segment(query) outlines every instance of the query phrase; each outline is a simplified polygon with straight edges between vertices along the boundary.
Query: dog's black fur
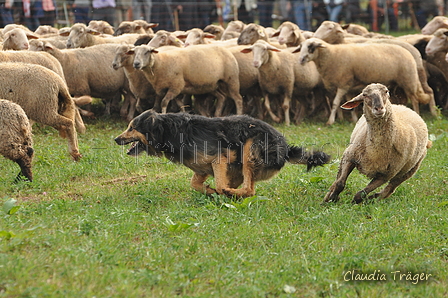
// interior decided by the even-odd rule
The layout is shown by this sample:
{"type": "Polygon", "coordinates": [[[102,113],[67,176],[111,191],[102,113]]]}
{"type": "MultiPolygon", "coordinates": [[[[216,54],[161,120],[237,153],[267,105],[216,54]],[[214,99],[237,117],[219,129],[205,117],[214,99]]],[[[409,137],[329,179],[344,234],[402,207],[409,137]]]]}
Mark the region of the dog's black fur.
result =
{"type": "Polygon", "coordinates": [[[149,155],[163,156],[174,162],[183,164],[195,172],[191,184],[196,190],[211,194],[215,192],[232,196],[245,197],[255,195],[254,185],[256,181],[269,179],[283,167],[286,161],[293,163],[306,164],[308,170],[315,166],[322,165],[329,162],[330,158],[327,154],[320,152],[309,153],[299,147],[288,145],[283,135],[265,122],[244,115],[212,118],[182,113],[170,114],[158,114],[152,111],[146,111],[132,120],[126,131],[115,139],[117,144],[122,145],[133,143],[127,154],[131,155],[137,155],[145,150],[149,155]],[[208,176],[215,176],[216,190],[203,184],[208,176]],[[236,189],[242,184],[242,189],[236,189]]]}

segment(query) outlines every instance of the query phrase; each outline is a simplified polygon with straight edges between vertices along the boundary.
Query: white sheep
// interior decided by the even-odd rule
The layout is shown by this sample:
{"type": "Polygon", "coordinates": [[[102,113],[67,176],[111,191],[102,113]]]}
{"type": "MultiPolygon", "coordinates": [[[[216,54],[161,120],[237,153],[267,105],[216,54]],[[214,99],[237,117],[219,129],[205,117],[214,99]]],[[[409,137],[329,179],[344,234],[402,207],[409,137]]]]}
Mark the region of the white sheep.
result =
{"type": "Polygon", "coordinates": [[[287,21],[285,21],[279,26],[277,30],[273,35],[272,37],[278,37],[278,42],[280,45],[284,45],[284,44],[289,47],[301,45],[299,44],[305,40],[305,38],[302,34],[300,28],[294,23],[287,21]]]}
{"type": "Polygon", "coordinates": [[[157,27],[159,23],[149,23],[144,20],[135,20],[131,21],[124,21],[120,23],[117,29],[112,35],[116,36],[128,33],[147,34],[154,34],[152,28],[157,27]]]}
{"type": "Polygon", "coordinates": [[[174,33],[164,30],[158,30],[152,38],[147,44],[147,45],[152,47],[157,48],[170,45],[171,46],[182,47],[184,46],[184,42],[179,39],[174,33]]]}
{"type": "Polygon", "coordinates": [[[421,30],[422,34],[429,35],[434,34],[438,29],[443,28],[448,28],[448,18],[445,16],[435,16],[432,20],[425,25],[421,30]]]}
{"type": "Polygon", "coordinates": [[[60,50],[45,41],[39,49],[47,52],[53,56],[61,63],[70,93],[75,97],[87,95],[106,99],[106,113],[110,113],[110,106],[113,100],[117,98],[121,99],[121,94],[123,94],[125,103],[130,100],[130,104],[124,104],[120,110],[120,115],[130,121],[134,116],[134,110],[125,108],[134,106],[135,98],[129,88],[129,82],[126,77],[123,69],[114,70],[111,63],[114,58],[116,49],[121,45],[117,44],[104,44],[85,48],[69,49],[60,50]]]}
{"type": "Polygon", "coordinates": [[[15,102],[21,106],[30,120],[53,127],[58,130],[61,137],[68,139],[69,153],[75,161],[79,160],[81,156],[78,149],[77,132],[75,127],[76,109],[65,82],[61,77],[54,72],[40,65],[18,62],[4,62],[0,64],[0,97],[15,102]]]}
{"type": "Polygon", "coordinates": [[[38,36],[31,32],[24,30],[21,28],[15,28],[11,30],[10,30],[5,33],[4,34],[3,46],[3,50],[28,50],[29,46],[29,39],[36,39],[39,37],[38,36]]]}
{"type": "Polygon", "coordinates": [[[341,159],[336,181],[332,185],[324,200],[326,202],[338,200],[340,192],[344,189],[348,176],[354,168],[372,180],[366,187],[354,196],[353,202],[360,203],[371,192],[385,183],[390,182],[382,191],[368,197],[383,199],[389,197],[401,183],[413,176],[418,169],[432,143],[428,138],[428,130],[425,122],[418,114],[405,106],[391,104],[389,92],[386,86],[379,84],[370,84],[357,96],[344,104],[341,108],[350,109],[364,103],[363,110],[364,114],[357,123],[350,138],[350,144],[345,150],[341,159]]]}
{"type": "Polygon", "coordinates": [[[270,106],[269,95],[281,95],[283,100],[282,107],[284,114],[285,124],[290,126],[290,104],[294,89],[300,93],[308,93],[321,83],[321,78],[313,62],[303,65],[299,64],[292,53],[286,51],[282,51],[263,40],[258,40],[251,46],[241,51],[245,53],[253,52],[253,66],[257,68],[259,73],[258,78],[260,86],[264,94],[265,106],[271,117],[274,121],[279,122],[280,118],[273,113],[270,106]]]}
{"type": "Polygon", "coordinates": [[[310,38],[301,44],[296,51],[300,51],[299,61],[303,64],[310,61],[314,61],[318,70],[321,75],[325,88],[329,91],[337,90],[334,98],[330,116],[326,124],[330,125],[334,123],[336,112],[343,97],[351,90],[355,89],[360,89],[371,83],[376,82],[387,84],[395,83],[405,91],[407,97],[412,101],[414,110],[419,111],[418,102],[426,104],[430,101],[431,96],[425,93],[420,83],[415,60],[409,51],[400,46],[391,44],[345,44],[333,45],[316,38],[310,38]]]}
{"type": "Polygon", "coordinates": [[[354,38],[349,35],[344,31],[342,26],[338,23],[330,21],[324,21],[315,32],[314,37],[319,38],[328,43],[333,44],[367,43],[381,43],[398,45],[409,51],[414,58],[417,66],[417,72],[422,86],[425,93],[431,97],[429,104],[430,111],[433,115],[437,114],[435,107],[434,93],[432,89],[428,84],[428,77],[426,71],[427,71],[420,53],[414,46],[404,41],[396,39],[386,39],[368,38],[357,36],[354,38]]]}
{"type": "Polygon", "coordinates": [[[240,45],[250,45],[254,44],[257,40],[263,40],[272,44],[276,47],[279,48],[286,48],[286,44],[280,45],[277,39],[278,38],[269,38],[268,34],[266,30],[263,26],[253,23],[246,25],[244,29],[239,36],[237,40],[237,44],[240,45]]]}
{"type": "Polygon", "coordinates": [[[107,37],[100,37],[101,33],[97,31],[87,27],[86,25],[81,23],[77,23],[71,27],[69,32],[60,33],[61,36],[68,36],[67,43],[67,48],[81,48],[90,47],[94,45],[105,44],[115,44],[126,43],[133,44],[141,34],[124,34],[119,36],[107,37]]]}
{"type": "Polygon", "coordinates": [[[237,114],[242,114],[243,108],[243,101],[239,91],[240,86],[238,75],[239,71],[237,62],[234,57],[226,48],[218,46],[206,45],[172,50],[159,53],[156,49],[147,45],[140,45],[129,51],[129,54],[135,53],[134,66],[136,69],[143,70],[145,75],[154,88],[159,98],[163,98],[161,102],[162,112],[166,114],[168,103],[179,94],[187,94],[191,95],[211,93],[217,97],[215,116],[220,116],[223,108],[226,96],[234,100],[237,114]]]}
{"type": "Polygon", "coordinates": [[[0,154],[9,159],[15,162],[20,166],[21,170],[16,179],[16,181],[21,179],[23,175],[27,180],[32,181],[32,161],[34,152],[33,147],[31,128],[28,118],[23,110],[19,105],[8,100],[0,99],[0,154]]]}
{"type": "Polygon", "coordinates": [[[244,29],[246,25],[241,21],[235,21],[235,20],[229,22],[221,37],[221,40],[226,40],[236,38],[239,36],[244,29]]]}

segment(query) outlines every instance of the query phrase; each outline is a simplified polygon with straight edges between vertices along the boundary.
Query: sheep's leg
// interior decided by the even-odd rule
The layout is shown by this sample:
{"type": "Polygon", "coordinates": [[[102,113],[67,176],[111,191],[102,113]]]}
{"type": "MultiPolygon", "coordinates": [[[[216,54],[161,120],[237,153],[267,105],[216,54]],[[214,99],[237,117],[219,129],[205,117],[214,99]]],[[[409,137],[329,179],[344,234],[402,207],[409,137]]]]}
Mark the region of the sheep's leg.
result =
{"type": "Polygon", "coordinates": [[[231,88],[229,88],[229,97],[233,99],[235,103],[236,109],[236,114],[238,115],[242,115],[243,113],[243,99],[239,92],[239,88],[235,89],[231,88]]]}
{"type": "Polygon", "coordinates": [[[273,120],[274,121],[278,123],[281,121],[279,117],[274,114],[271,108],[269,99],[269,95],[267,93],[264,97],[264,104],[266,108],[266,109],[270,116],[273,120]]]}
{"type": "Polygon", "coordinates": [[[202,175],[198,173],[194,173],[194,174],[191,180],[191,184],[192,188],[199,192],[204,193],[208,195],[210,195],[217,192],[216,191],[216,190],[212,188],[208,185],[204,185],[204,183],[209,175],[205,174],[202,175]]]}
{"type": "Polygon", "coordinates": [[[288,127],[290,124],[290,107],[291,97],[289,96],[285,96],[284,99],[282,106],[283,111],[284,110],[285,119],[285,123],[288,127]]]}
{"type": "Polygon", "coordinates": [[[67,137],[68,141],[69,152],[72,157],[76,162],[83,156],[79,152],[78,146],[77,135],[73,120],[70,119],[56,113],[56,115],[44,123],[42,123],[53,127],[59,131],[60,136],[64,138],[67,137]]]}
{"type": "Polygon", "coordinates": [[[401,176],[393,178],[389,183],[381,192],[374,195],[371,197],[374,198],[379,197],[379,201],[386,198],[393,194],[396,189],[400,184],[408,179],[413,176],[420,166],[421,163],[423,159],[423,156],[416,165],[408,172],[401,176]]]}
{"type": "Polygon", "coordinates": [[[238,189],[234,188],[225,188],[223,191],[227,196],[248,197],[255,195],[255,188],[254,169],[254,165],[253,158],[251,150],[251,147],[253,143],[250,139],[244,145],[242,155],[242,164],[243,184],[242,188],[238,189]]]}
{"type": "Polygon", "coordinates": [[[355,167],[355,163],[351,162],[346,159],[342,159],[341,162],[337,176],[337,178],[333,184],[331,186],[329,191],[326,195],[324,199],[324,202],[337,202],[339,199],[339,195],[345,187],[346,183],[348,177],[355,167]]]}
{"type": "Polygon", "coordinates": [[[363,189],[356,194],[355,195],[353,200],[352,203],[356,203],[358,204],[362,202],[363,201],[363,197],[365,197],[372,191],[387,182],[387,181],[379,177],[374,179],[363,189]]]}
{"type": "Polygon", "coordinates": [[[214,93],[216,97],[216,104],[214,116],[216,117],[220,117],[224,108],[224,104],[226,99],[225,95],[218,91],[219,92],[214,92],[214,93]]]}
{"type": "Polygon", "coordinates": [[[169,90],[164,97],[161,102],[161,106],[162,114],[166,114],[167,113],[167,109],[169,102],[177,96],[181,92],[177,92],[176,90],[169,90]]]}
{"type": "Polygon", "coordinates": [[[332,125],[335,121],[336,113],[338,110],[339,109],[342,98],[344,97],[347,92],[347,90],[341,89],[339,88],[333,101],[331,111],[330,116],[326,124],[328,125],[332,125]]]}

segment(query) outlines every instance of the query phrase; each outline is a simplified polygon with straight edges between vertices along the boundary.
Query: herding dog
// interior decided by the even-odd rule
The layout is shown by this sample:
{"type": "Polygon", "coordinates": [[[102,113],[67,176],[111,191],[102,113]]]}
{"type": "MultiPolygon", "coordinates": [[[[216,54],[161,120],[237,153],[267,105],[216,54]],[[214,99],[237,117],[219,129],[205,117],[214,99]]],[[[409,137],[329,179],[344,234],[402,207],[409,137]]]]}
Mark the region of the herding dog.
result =
{"type": "Polygon", "coordinates": [[[255,182],[268,179],[277,174],[284,165],[286,161],[298,164],[306,164],[309,171],[314,166],[322,165],[329,162],[330,156],[322,152],[310,153],[299,147],[288,145],[283,135],[265,122],[244,115],[213,118],[182,113],[168,114],[160,114],[148,110],[132,120],[125,132],[114,139],[119,146],[133,143],[127,154],[135,156],[144,151],[151,155],[164,156],[175,163],[181,163],[194,171],[191,181],[191,186],[196,190],[209,195],[215,193],[239,197],[249,197],[255,195],[255,182]],[[209,176],[215,176],[215,189],[203,184],[209,176]],[[242,189],[237,188],[243,183],[242,189]]]}

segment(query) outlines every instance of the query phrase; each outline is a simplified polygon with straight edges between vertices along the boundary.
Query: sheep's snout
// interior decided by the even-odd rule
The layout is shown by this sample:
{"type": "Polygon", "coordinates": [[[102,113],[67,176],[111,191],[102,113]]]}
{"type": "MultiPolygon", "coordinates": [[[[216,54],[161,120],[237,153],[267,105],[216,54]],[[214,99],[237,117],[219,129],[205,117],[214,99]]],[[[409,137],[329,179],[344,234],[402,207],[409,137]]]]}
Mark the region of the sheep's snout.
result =
{"type": "Polygon", "coordinates": [[[282,45],[286,43],[286,39],[283,37],[278,37],[278,42],[281,46],[282,45]]]}
{"type": "Polygon", "coordinates": [[[385,107],[381,105],[382,106],[377,105],[372,107],[372,113],[375,117],[379,117],[379,118],[384,116],[386,112],[386,111],[385,107]]]}
{"type": "Polygon", "coordinates": [[[119,69],[119,65],[118,64],[114,62],[113,64],[112,62],[112,66],[114,70],[118,70],[119,69]]]}
{"type": "Polygon", "coordinates": [[[302,56],[304,57],[300,57],[299,60],[300,64],[303,65],[307,62],[308,62],[308,60],[307,56],[302,56]]]}
{"type": "Polygon", "coordinates": [[[261,62],[259,61],[253,61],[253,65],[255,68],[259,68],[261,66],[261,62]]]}
{"type": "Polygon", "coordinates": [[[135,69],[140,70],[142,68],[142,64],[140,62],[136,61],[135,61],[133,65],[135,69]]]}

